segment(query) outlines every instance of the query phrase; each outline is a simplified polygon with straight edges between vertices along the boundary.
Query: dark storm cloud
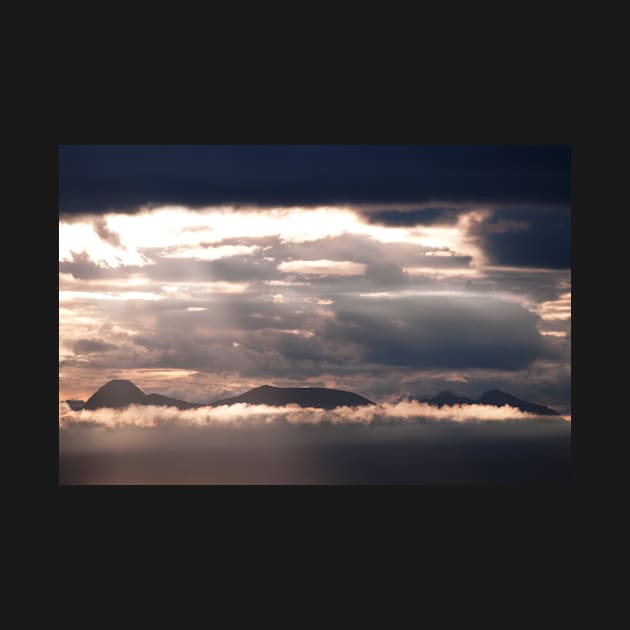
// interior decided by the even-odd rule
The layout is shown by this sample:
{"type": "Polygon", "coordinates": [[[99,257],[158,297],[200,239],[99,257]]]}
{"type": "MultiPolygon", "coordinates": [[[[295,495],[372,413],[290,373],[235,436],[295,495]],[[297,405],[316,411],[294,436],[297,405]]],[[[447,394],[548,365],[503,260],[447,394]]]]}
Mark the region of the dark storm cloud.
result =
{"type": "Polygon", "coordinates": [[[491,219],[477,225],[473,232],[480,237],[481,246],[490,259],[497,264],[562,269],[568,269],[571,265],[571,211],[567,208],[552,208],[539,210],[524,209],[520,210],[495,210],[491,219]]]}
{"type": "Polygon", "coordinates": [[[440,200],[482,203],[520,202],[529,203],[568,203],[570,187],[570,149],[563,146],[437,146],[366,145],[362,146],[60,146],[60,213],[96,213],[112,210],[129,211],[142,205],[182,204],[194,207],[219,204],[298,205],[345,203],[369,204],[434,202],[440,200]]]}
{"type": "Polygon", "coordinates": [[[413,298],[397,298],[381,300],[365,298],[360,306],[341,303],[336,311],[337,318],[328,324],[324,334],[326,338],[359,347],[361,360],[383,364],[435,368],[492,368],[510,370],[522,368],[547,352],[546,342],[536,329],[537,316],[515,303],[490,298],[435,296],[421,296],[413,298]]]}
{"type": "Polygon", "coordinates": [[[383,225],[394,226],[437,225],[451,225],[457,222],[459,215],[463,210],[445,207],[430,207],[416,210],[386,210],[366,212],[364,213],[369,222],[383,225]]]}
{"type": "MultiPolygon", "coordinates": [[[[570,267],[571,212],[568,204],[550,207],[536,206],[525,208],[493,208],[488,219],[472,224],[470,235],[479,237],[479,243],[491,262],[495,264],[559,269],[570,267]]],[[[468,212],[471,208],[445,208],[434,208],[403,210],[363,211],[364,215],[369,222],[386,226],[449,225],[455,224],[460,216],[468,212]]]]}
{"type": "MultiPolygon", "coordinates": [[[[538,317],[515,303],[490,298],[431,296],[380,299],[337,296],[333,303],[322,305],[305,301],[299,297],[276,303],[267,296],[252,297],[246,294],[216,295],[205,311],[189,312],[176,300],[132,304],[125,303],[107,306],[123,327],[143,320],[143,312],[151,315],[151,327],[124,338],[110,338],[111,333],[102,329],[101,334],[110,351],[93,357],[92,365],[101,367],[174,368],[210,371],[237,371],[244,376],[316,376],[323,373],[350,373],[374,368],[435,369],[491,368],[498,370],[519,370],[541,357],[559,357],[560,347],[554,352],[554,341],[541,336],[536,327],[538,317]],[[321,316],[322,308],[328,312],[329,316],[321,316]]],[[[96,348],[80,342],[79,350],[85,351],[96,348]]]]}
{"type": "Polygon", "coordinates": [[[526,266],[522,271],[517,269],[503,270],[499,267],[486,271],[487,278],[471,282],[470,287],[480,291],[490,291],[499,288],[517,295],[521,295],[537,303],[554,300],[567,290],[560,288],[563,282],[570,280],[570,270],[564,269],[553,269],[540,272],[530,272],[526,266]]]}
{"type": "Polygon", "coordinates": [[[358,305],[352,300],[325,306],[337,317],[321,322],[308,307],[315,309],[316,305],[298,305],[303,312],[296,312],[296,304],[278,304],[270,302],[252,302],[243,297],[228,296],[212,313],[169,313],[160,319],[159,333],[136,340],[153,349],[160,349],[159,364],[163,366],[202,369],[236,369],[236,362],[242,374],[250,376],[279,375],[316,375],[329,370],[340,371],[345,365],[349,371],[370,366],[420,368],[491,368],[499,370],[516,370],[527,366],[539,357],[553,355],[552,342],[539,334],[536,328],[537,317],[518,304],[485,298],[460,297],[454,298],[437,296],[378,300],[366,298],[358,305]],[[182,331],[204,321],[210,331],[205,339],[199,335],[193,343],[182,331]],[[288,333],[290,329],[316,331],[311,335],[288,333]],[[233,337],[241,345],[235,349],[230,344],[233,337]],[[234,337],[225,336],[231,325],[234,337]]]}

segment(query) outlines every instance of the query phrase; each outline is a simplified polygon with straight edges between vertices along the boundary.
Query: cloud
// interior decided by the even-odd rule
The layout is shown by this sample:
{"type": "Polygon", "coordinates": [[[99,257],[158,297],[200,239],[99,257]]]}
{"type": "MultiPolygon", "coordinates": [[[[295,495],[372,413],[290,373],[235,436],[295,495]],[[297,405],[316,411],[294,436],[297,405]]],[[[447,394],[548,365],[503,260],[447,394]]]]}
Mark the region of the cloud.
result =
{"type": "MultiPolygon", "coordinates": [[[[549,254],[529,250],[541,244],[531,234],[546,230],[545,221],[563,217],[561,210],[539,206],[482,209],[465,203],[443,204],[457,215],[454,221],[413,224],[370,224],[366,209],[352,207],[214,208],[162,207],[133,215],[81,216],[60,219],[60,299],[59,342],[60,376],[65,390],[88,395],[118,372],[128,372],[132,381],[145,370],[168,372],[174,376],[153,381],[158,391],[179,390],[177,397],[206,403],[222,388],[235,395],[250,387],[280,380],[287,386],[313,385],[351,389],[374,399],[405,394],[426,394],[460,381],[479,391],[496,387],[555,408],[570,409],[570,269],[542,266],[549,254]],[[500,253],[500,238],[525,239],[513,247],[524,254],[500,253]],[[174,375],[184,371],[203,374],[207,388],[174,375]],[[97,352],[88,342],[104,343],[97,352]]],[[[424,212],[440,207],[434,204],[409,206],[410,211],[424,212]]]]}
{"type": "Polygon", "coordinates": [[[404,210],[395,210],[397,209],[365,212],[366,218],[372,223],[393,226],[438,225],[451,225],[456,223],[461,210],[456,208],[444,207],[427,207],[427,208],[404,210]]]}
{"type": "Polygon", "coordinates": [[[190,285],[206,282],[218,282],[248,283],[258,282],[278,276],[274,264],[254,257],[237,257],[217,259],[210,261],[198,259],[170,258],[157,258],[155,264],[146,270],[145,277],[149,280],[172,285],[177,282],[190,285]]]}
{"type": "Polygon", "coordinates": [[[542,319],[547,320],[569,320],[571,317],[571,293],[567,292],[559,296],[558,300],[547,301],[540,304],[539,311],[542,319]]]}
{"type": "Polygon", "coordinates": [[[484,273],[480,269],[461,267],[451,267],[444,265],[446,266],[430,266],[408,267],[403,268],[403,272],[413,275],[428,276],[436,277],[441,279],[447,277],[456,278],[460,277],[465,278],[479,278],[484,277],[484,273]]]}
{"type": "Polygon", "coordinates": [[[348,261],[338,261],[322,259],[323,260],[298,260],[286,261],[278,265],[278,270],[284,273],[293,273],[305,275],[326,276],[330,275],[349,276],[364,275],[366,270],[365,264],[348,261]]]}
{"type": "Polygon", "coordinates": [[[150,428],[171,424],[181,426],[202,426],[218,424],[242,425],[279,423],[316,425],[323,424],[352,424],[367,425],[377,422],[393,423],[404,422],[451,422],[456,423],[477,422],[534,421],[536,416],[508,406],[498,407],[483,405],[461,405],[437,407],[415,401],[402,401],[395,404],[386,403],[359,407],[341,407],[331,410],[304,408],[293,405],[281,407],[240,403],[231,405],[182,410],[171,407],[160,407],[131,405],[124,409],[103,409],[72,411],[66,402],[59,404],[59,422],[61,427],[78,424],[100,426],[111,428],[130,426],[150,428]]]}
{"type": "Polygon", "coordinates": [[[556,269],[571,268],[571,216],[570,205],[564,207],[494,210],[490,219],[472,226],[471,234],[478,237],[481,246],[490,260],[497,264],[556,269]]]}
{"type": "Polygon", "coordinates": [[[545,342],[536,327],[537,316],[518,304],[489,297],[476,297],[465,295],[436,295],[409,297],[393,296],[387,299],[364,299],[360,306],[347,300],[339,299],[335,305],[336,317],[325,325],[324,336],[328,341],[352,345],[357,351],[361,361],[393,365],[405,365],[436,368],[489,367],[511,370],[523,367],[545,353],[545,342]]]}
{"type": "Polygon", "coordinates": [[[74,342],[72,345],[74,352],[78,354],[88,354],[105,352],[109,350],[116,349],[116,345],[96,340],[86,339],[81,339],[74,342]]]}
{"type": "MultiPolygon", "coordinates": [[[[82,252],[70,251],[70,246],[62,246],[60,242],[59,271],[69,275],[76,279],[89,280],[111,279],[124,278],[142,271],[141,265],[127,265],[105,266],[96,264],[86,252],[82,252]],[[69,251],[67,256],[62,252],[69,251]]],[[[59,241],[65,237],[60,223],[59,241]]]]}
{"type": "Polygon", "coordinates": [[[77,300],[107,300],[122,301],[133,300],[150,301],[163,299],[162,296],[150,292],[128,291],[122,291],[114,293],[106,293],[94,291],[81,291],[63,290],[59,292],[59,302],[71,302],[77,300]]]}
{"type": "Polygon", "coordinates": [[[407,203],[428,203],[436,205],[436,201],[568,203],[570,193],[570,148],[566,146],[405,146],[391,145],[369,146],[60,146],[60,213],[103,212],[107,210],[132,211],[146,205],[184,204],[190,206],[256,204],[262,206],[407,203]]]}
{"type": "Polygon", "coordinates": [[[100,238],[114,247],[119,248],[123,247],[121,243],[119,234],[109,229],[107,225],[107,221],[103,218],[95,220],[93,224],[96,233],[100,238]]]}
{"type": "Polygon", "coordinates": [[[198,260],[209,260],[209,261],[236,256],[245,256],[252,255],[260,249],[257,245],[248,246],[242,245],[220,245],[222,246],[199,248],[183,248],[170,252],[161,254],[163,258],[190,258],[198,260]]]}
{"type": "Polygon", "coordinates": [[[100,267],[116,268],[122,265],[129,266],[143,266],[152,262],[139,253],[136,247],[122,247],[118,234],[108,229],[106,219],[97,217],[84,222],[61,221],[59,225],[59,262],[71,262],[80,257],[91,262],[100,267]]]}

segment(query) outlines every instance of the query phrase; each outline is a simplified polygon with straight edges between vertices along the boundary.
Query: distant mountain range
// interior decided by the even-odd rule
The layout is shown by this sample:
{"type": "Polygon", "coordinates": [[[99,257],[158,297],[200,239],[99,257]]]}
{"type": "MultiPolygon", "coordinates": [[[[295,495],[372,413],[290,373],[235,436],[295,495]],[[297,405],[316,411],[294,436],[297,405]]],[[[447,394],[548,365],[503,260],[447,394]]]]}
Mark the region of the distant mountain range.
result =
{"type": "Polygon", "coordinates": [[[302,407],[313,407],[331,409],[340,406],[358,406],[375,404],[370,400],[352,392],[326,388],[280,388],[267,385],[253,389],[239,396],[219,400],[205,405],[192,403],[155,394],[144,394],[138,387],[128,380],[112,380],[98,390],[85,402],[77,400],[66,401],[73,410],[105,408],[123,408],[132,404],[141,405],[169,406],[181,409],[188,409],[206,406],[230,405],[237,403],[262,404],[277,406],[296,404],[302,407]]]}
{"type": "Polygon", "coordinates": [[[443,391],[432,398],[420,400],[423,402],[440,407],[447,405],[470,404],[480,404],[500,407],[506,405],[516,408],[524,412],[540,415],[560,415],[558,412],[550,408],[532,403],[518,398],[512,395],[497,389],[494,389],[486,392],[476,400],[447,391],[443,391]]]}
{"type": "MultiPolygon", "coordinates": [[[[85,402],[78,400],[65,400],[73,410],[107,408],[123,408],[132,404],[141,405],[168,406],[180,409],[189,409],[207,406],[229,405],[238,403],[261,404],[276,406],[295,404],[299,406],[332,409],[339,406],[359,406],[375,404],[368,399],[353,392],[327,388],[282,388],[266,385],[255,388],[239,396],[222,399],[206,405],[192,403],[156,394],[144,394],[138,387],[128,380],[112,380],[100,388],[85,402]]],[[[441,392],[432,398],[419,401],[436,406],[467,404],[481,404],[499,407],[509,405],[523,411],[543,416],[560,414],[552,409],[523,400],[494,388],[475,400],[446,391],[441,392]]]]}

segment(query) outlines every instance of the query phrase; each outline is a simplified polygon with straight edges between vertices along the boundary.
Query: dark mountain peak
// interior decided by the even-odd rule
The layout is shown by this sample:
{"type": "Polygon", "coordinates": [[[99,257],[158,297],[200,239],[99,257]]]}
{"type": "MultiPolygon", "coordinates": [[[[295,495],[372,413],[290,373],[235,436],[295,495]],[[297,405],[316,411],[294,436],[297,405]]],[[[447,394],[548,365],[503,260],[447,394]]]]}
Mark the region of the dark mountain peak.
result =
{"type": "Polygon", "coordinates": [[[475,401],[479,404],[498,406],[508,405],[516,408],[522,411],[538,415],[561,415],[556,411],[544,406],[539,405],[522,400],[510,394],[497,389],[493,389],[486,392],[475,401]]]}
{"type": "Polygon", "coordinates": [[[155,394],[145,395],[137,386],[130,381],[121,379],[116,379],[109,382],[100,388],[89,398],[84,407],[86,409],[109,408],[123,408],[132,404],[141,405],[172,406],[181,409],[186,409],[196,407],[199,405],[155,394]]]}
{"type": "Polygon", "coordinates": [[[110,381],[101,387],[98,391],[109,392],[116,392],[143,393],[135,384],[128,380],[122,379],[115,379],[110,381]]]}
{"type": "Polygon", "coordinates": [[[145,398],[144,393],[136,386],[128,380],[117,379],[108,382],[96,391],[88,400],[85,405],[85,409],[95,409],[101,407],[120,408],[125,407],[131,404],[142,404],[145,398]]]}
{"type": "Polygon", "coordinates": [[[84,408],[86,403],[82,400],[73,399],[69,399],[65,401],[73,411],[77,411],[82,409],[84,408]]]}
{"type": "Polygon", "coordinates": [[[129,380],[125,379],[113,379],[101,387],[118,386],[128,386],[132,387],[136,389],[139,389],[134,383],[129,380]]]}

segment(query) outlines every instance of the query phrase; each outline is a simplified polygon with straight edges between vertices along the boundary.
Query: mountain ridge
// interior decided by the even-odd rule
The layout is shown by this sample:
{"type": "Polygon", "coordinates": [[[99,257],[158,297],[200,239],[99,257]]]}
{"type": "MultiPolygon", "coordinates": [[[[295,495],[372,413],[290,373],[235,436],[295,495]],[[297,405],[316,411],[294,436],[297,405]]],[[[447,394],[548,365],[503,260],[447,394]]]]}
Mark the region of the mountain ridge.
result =
{"type": "Polygon", "coordinates": [[[518,408],[522,411],[539,415],[560,415],[558,412],[548,407],[522,400],[512,395],[498,389],[494,389],[486,392],[476,400],[477,404],[483,404],[497,406],[502,406],[507,405],[518,408]]]}
{"type": "Polygon", "coordinates": [[[97,390],[86,402],[83,408],[90,410],[101,408],[123,408],[133,404],[145,406],[150,405],[175,407],[179,409],[187,409],[196,408],[202,405],[167,397],[157,394],[146,394],[130,381],[122,379],[116,379],[110,381],[97,390]]]}
{"type": "Polygon", "coordinates": [[[518,409],[524,412],[540,415],[549,415],[560,416],[561,414],[555,410],[545,406],[529,402],[498,389],[492,389],[484,393],[476,399],[458,395],[446,390],[440,391],[435,397],[422,399],[412,398],[414,400],[440,407],[447,405],[474,404],[495,406],[500,407],[507,405],[518,409]]]}
{"type": "MultiPolygon", "coordinates": [[[[146,394],[130,381],[121,379],[115,379],[107,383],[97,390],[86,402],[75,400],[66,401],[73,410],[107,408],[123,408],[132,404],[176,407],[180,409],[192,409],[202,407],[212,407],[242,403],[280,406],[296,404],[302,407],[310,407],[330,409],[340,406],[355,406],[374,405],[373,401],[353,392],[329,388],[308,387],[296,388],[285,388],[266,385],[254,388],[240,395],[217,400],[207,404],[193,403],[153,393],[146,394]]],[[[528,413],[546,416],[560,416],[558,412],[550,408],[523,400],[497,389],[486,391],[476,400],[444,390],[429,399],[411,398],[438,407],[448,405],[481,404],[499,407],[508,405],[528,413]]]]}
{"type": "Polygon", "coordinates": [[[328,388],[313,388],[309,387],[299,388],[280,388],[267,385],[263,385],[238,396],[223,399],[213,402],[212,406],[228,405],[238,403],[263,404],[281,406],[293,403],[303,407],[315,407],[327,409],[332,409],[338,406],[359,406],[375,404],[366,398],[353,392],[328,388]]]}

